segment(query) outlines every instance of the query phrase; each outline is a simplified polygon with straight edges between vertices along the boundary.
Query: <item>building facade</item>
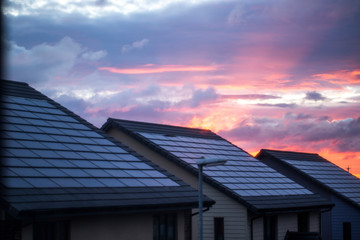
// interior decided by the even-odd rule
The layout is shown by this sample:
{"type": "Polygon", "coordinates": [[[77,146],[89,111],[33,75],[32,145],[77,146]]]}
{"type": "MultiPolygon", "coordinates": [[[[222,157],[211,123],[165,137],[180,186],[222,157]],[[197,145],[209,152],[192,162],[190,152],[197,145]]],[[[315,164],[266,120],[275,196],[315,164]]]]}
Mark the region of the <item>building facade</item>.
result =
{"type": "Polygon", "coordinates": [[[330,211],[324,212],[321,216],[321,231],[324,240],[340,239],[347,240],[360,239],[360,180],[348,172],[344,170],[315,153],[308,153],[284,151],[262,149],[256,157],[266,164],[276,169],[283,174],[332,202],[334,206],[330,211]]]}
{"type": "MultiPolygon", "coordinates": [[[[224,166],[212,166],[204,167],[204,193],[217,202],[209,211],[204,212],[204,239],[283,239],[288,231],[296,231],[301,230],[315,232],[320,232],[320,217],[321,211],[331,208],[331,204],[317,195],[254,158],[244,151],[209,130],[198,129],[115,119],[110,118],[102,127],[107,133],[192,186],[197,189],[198,175],[198,168],[196,161],[204,158],[221,159],[228,161],[224,166]]],[[[196,239],[197,219],[193,219],[192,237],[196,239]]]]}

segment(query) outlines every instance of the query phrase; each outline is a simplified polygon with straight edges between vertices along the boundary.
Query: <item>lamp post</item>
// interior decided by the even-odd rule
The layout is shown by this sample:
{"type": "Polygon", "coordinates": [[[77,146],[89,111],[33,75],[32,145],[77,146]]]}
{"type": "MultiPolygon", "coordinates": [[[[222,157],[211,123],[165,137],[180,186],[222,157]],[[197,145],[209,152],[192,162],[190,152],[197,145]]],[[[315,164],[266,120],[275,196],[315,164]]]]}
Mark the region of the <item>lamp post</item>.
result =
{"type": "Polygon", "coordinates": [[[199,169],[198,176],[198,205],[199,209],[198,230],[198,240],[202,240],[203,238],[203,185],[202,181],[203,169],[204,166],[213,166],[224,165],[226,162],[226,160],[219,159],[213,158],[206,159],[203,157],[195,163],[197,164],[199,169]]]}

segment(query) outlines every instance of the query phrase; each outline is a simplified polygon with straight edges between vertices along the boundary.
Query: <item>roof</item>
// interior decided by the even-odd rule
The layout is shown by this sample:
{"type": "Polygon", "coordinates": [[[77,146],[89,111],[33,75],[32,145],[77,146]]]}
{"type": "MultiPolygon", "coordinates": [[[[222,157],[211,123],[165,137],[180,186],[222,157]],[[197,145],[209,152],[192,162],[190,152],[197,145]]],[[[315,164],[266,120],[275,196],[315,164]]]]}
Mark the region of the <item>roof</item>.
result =
{"type": "MultiPolygon", "coordinates": [[[[263,157],[270,156],[274,159],[289,167],[294,171],[305,176],[309,180],[320,185],[324,189],[339,196],[343,199],[353,204],[358,207],[360,207],[360,179],[315,153],[309,153],[285,151],[262,149],[257,157],[263,157]]],[[[266,163],[266,157],[264,161],[266,163]]]]}
{"type": "Polygon", "coordinates": [[[307,189],[256,159],[246,152],[209,130],[182,127],[159,124],[132,121],[109,118],[102,128],[106,131],[112,127],[114,127],[126,133],[135,138],[180,166],[197,176],[198,172],[196,161],[203,157],[206,158],[219,158],[227,161],[224,166],[204,167],[204,180],[211,184],[226,194],[244,204],[253,211],[260,211],[273,209],[272,205],[276,205],[278,210],[283,209],[299,208],[313,206],[323,206],[329,203],[311,192],[307,189]],[[301,201],[295,201],[298,196],[302,197],[301,201]],[[290,196],[294,200],[290,202],[288,200],[290,196]],[[271,197],[271,203],[267,200],[271,197]]]}
{"type": "MultiPolygon", "coordinates": [[[[1,82],[3,93],[1,101],[1,125],[3,129],[1,137],[2,143],[1,161],[2,171],[1,183],[4,189],[1,203],[15,215],[24,215],[35,212],[58,211],[100,211],[108,208],[122,210],[168,207],[183,208],[197,207],[197,191],[182,181],[141,156],[62,106],[29,86],[25,83],[3,80],[1,82]]],[[[210,206],[214,202],[206,197],[204,204],[210,206]]]]}

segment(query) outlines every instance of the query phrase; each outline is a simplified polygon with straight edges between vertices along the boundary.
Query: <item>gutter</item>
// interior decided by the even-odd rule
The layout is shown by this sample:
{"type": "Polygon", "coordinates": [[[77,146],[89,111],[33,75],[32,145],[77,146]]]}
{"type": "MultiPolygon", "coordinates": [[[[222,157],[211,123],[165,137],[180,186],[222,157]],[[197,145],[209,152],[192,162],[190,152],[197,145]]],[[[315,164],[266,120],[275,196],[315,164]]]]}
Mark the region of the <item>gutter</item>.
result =
{"type": "MultiPolygon", "coordinates": [[[[207,209],[203,209],[203,213],[209,211],[210,209],[210,207],[205,208],[207,209]]],[[[196,213],[192,213],[191,216],[191,217],[195,216],[199,214],[199,212],[194,212],[196,213]]]]}

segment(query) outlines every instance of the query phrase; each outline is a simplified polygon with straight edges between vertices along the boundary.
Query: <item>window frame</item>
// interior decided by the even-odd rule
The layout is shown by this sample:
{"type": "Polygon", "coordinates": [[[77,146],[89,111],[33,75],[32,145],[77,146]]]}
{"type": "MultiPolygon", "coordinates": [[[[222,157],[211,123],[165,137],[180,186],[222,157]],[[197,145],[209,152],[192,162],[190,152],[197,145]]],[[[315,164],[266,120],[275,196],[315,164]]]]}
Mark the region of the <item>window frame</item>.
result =
{"type": "Polygon", "coordinates": [[[40,240],[70,240],[70,222],[68,221],[62,220],[64,221],[48,221],[34,222],[33,227],[33,239],[40,240]]]}
{"type": "Polygon", "coordinates": [[[269,216],[264,216],[263,221],[264,225],[263,226],[264,240],[277,240],[278,238],[278,216],[276,215],[273,215],[269,216]]]}
{"type": "Polygon", "coordinates": [[[225,236],[225,230],[224,217],[214,217],[214,240],[224,240],[225,236]]]}
{"type": "Polygon", "coordinates": [[[302,212],[297,214],[297,218],[298,232],[309,232],[310,230],[310,216],[309,212],[302,212]]]}
{"type": "Polygon", "coordinates": [[[351,222],[344,222],[342,223],[343,227],[343,240],[349,240],[353,239],[350,237],[352,237],[351,230],[351,222]]]}
{"type": "Polygon", "coordinates": [[[175,213],[169,213],[165,214],[159,214],[153,215],[153,240],[177,240],[177,230],[178,232],[177,225],[177,214],[175,213]]]}

